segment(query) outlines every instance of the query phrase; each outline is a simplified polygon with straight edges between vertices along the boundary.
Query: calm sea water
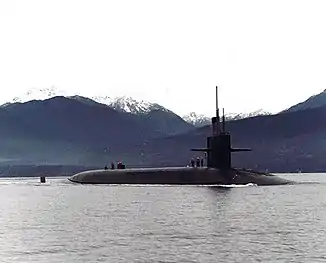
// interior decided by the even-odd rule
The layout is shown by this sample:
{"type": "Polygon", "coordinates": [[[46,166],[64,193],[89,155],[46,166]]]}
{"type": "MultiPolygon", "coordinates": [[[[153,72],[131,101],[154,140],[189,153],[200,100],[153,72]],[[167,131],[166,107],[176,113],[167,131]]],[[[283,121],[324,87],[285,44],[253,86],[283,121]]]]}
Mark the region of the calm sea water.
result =
{"type": "Polygon", "coordinates": [[[66,178],[49,178],[45,184],[39,184],[39,178],[0,179],[0,262],[7,262],[137,262],[326,262],[326,174],[298,174],[281,176],[299,181],[316,183],[282,186],[254,187],[256,186],[222,188],[189,186],[112,186],[80,185],[69,183],[66,178]]]}

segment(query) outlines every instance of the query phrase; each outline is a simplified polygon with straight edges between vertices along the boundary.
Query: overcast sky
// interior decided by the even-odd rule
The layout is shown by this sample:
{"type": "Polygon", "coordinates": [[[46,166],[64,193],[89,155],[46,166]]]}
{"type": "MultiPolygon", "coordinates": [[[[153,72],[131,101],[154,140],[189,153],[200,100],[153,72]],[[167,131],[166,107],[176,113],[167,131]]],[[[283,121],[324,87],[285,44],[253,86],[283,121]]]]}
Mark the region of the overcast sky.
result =
{"type": "Polygon", "coordinates": [[[4,102],[32,88],[45,88],[52,87],[86,96],[97,95],[119,96],[126,95],[141,99],[157,102],[180,114],[184,114],[193,111],[210,115],[214,113],[214,94],[216,84],[220,87],[221,106],[226,107],[226,112],[248,112],[259,109],[276,112],[288,107],[326,89],[326,1],[275,0],[267,1],[261,0],[195,1],[115,0],[0,0],[0,83],[1,91],[0,102],[4,102]]]}

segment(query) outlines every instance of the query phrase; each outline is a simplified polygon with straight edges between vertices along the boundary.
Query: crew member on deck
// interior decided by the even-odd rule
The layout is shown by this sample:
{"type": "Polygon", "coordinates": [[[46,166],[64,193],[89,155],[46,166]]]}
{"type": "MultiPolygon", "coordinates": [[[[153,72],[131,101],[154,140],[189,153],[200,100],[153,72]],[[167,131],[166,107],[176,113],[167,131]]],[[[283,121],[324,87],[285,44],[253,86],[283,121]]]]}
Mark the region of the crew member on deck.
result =
{"type": "Polygon", "coordinates": [[[115,166],[113,162],[111,162],[111,168],[112,170],[115,169],[115,166]]]}
{"type": "Polygon", "coordinates": [[[125,169],[126,168],[125,164],[124,164],[120,161],[117,165],[117,169],[125,169]]]}
{"type": "Polygon", "coordinates": [[[194,167],[195,166],[195,162],[194,158],[191,158],[191,166],[194,167]]]}
{"type": "Polygon", "coordinates": [[[200,158],[198,156],[196,159],[196,167],[200,167],[200,158]]]}
{"type": "Polygon", "coordinates": [[[204,160],[201,156],[200,161],[200,166],[203,167],[204,165],[204,160]]]}

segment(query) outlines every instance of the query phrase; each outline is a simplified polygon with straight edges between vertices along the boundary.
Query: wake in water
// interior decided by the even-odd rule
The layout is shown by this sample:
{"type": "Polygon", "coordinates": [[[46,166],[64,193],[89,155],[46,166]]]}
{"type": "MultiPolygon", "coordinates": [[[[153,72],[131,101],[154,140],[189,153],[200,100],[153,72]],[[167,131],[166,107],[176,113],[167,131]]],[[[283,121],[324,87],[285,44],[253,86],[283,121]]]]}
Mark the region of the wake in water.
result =
{"type": "Polygon", "coordinates": [[[258,185],[253,183],[250,183],[246,184],[237,184],[221,185],[214,185],[209,187],[212,187],[228,188],[236,188],[251,187],[258,186],[258,185]]]}

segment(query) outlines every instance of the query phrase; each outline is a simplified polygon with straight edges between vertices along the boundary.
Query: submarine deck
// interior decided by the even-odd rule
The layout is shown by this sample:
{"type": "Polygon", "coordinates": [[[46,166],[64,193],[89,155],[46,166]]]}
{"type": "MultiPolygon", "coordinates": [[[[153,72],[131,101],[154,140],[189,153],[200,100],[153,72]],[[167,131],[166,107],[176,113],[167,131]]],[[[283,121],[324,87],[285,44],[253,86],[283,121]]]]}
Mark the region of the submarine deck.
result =
{"type": "Polygon", "coordinates": [[[264,173],[254,171],[234,168],[226,170],[221,170],[213,168],[203,167],[163,167],[159,168],[137,168],[106,170],[95,170],[87,171],[76,174],[68,179],[72,182],[86,184],[152,184],[183,185],[187,184],[192,185],[205,185],[228,184],[246,184],[251,183],[259,185],[275,185],[290,184],[294,182],[275,176],[276,175],[264,173]]]}

